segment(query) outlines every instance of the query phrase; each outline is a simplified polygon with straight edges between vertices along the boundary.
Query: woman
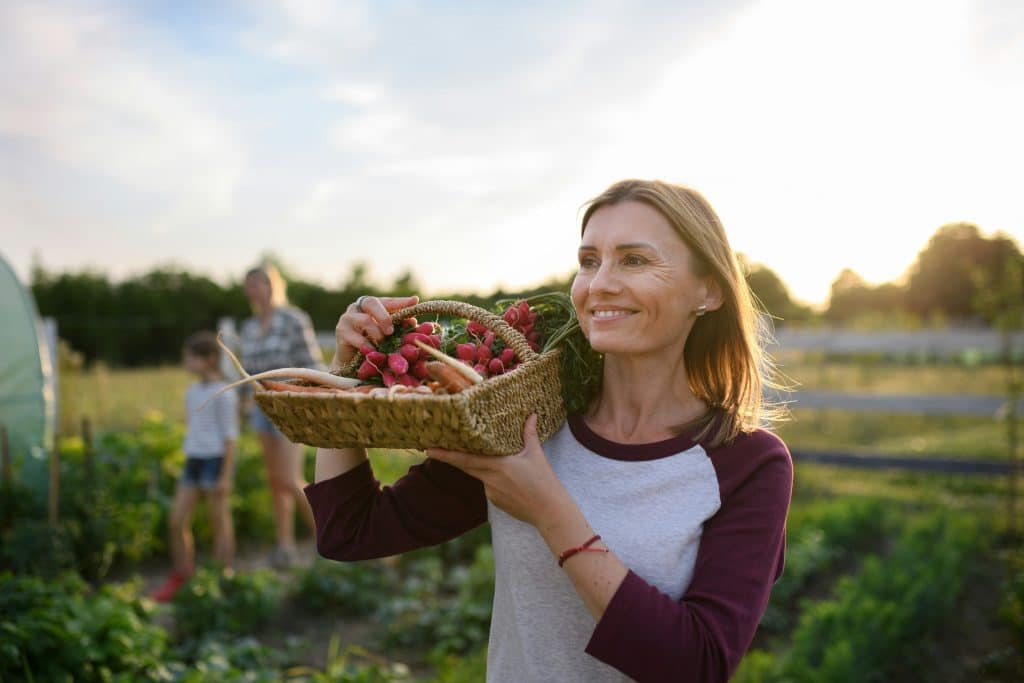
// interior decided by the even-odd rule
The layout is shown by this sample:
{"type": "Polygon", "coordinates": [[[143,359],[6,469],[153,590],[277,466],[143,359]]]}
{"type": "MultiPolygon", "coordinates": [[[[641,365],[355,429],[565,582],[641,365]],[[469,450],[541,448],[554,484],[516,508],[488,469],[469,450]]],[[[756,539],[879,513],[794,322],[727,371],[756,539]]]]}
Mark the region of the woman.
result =
{"type": "MultiPolygon", "coordinates": [[[[584,414],[574,415],[542,447],[535,433],[536,416],[526,419],[523,452],[502,458],[428,449],[428,460],[382,491],[361,449],[318,450],[315,483],[306,489],[317,519],[319,552],[341,561],[388,555],[447,540],[489,520],[497,575],[488,652],[488,681],[722,681],[731,676],[750,643],[783,565],[785,526],[792,486],[792,463],[784,442],[758,426],[771,413],[761,403],[763,360],[751,296],[719,220],[707,202],[693,190],[656,181],[622,181],[590,202],[583,216],[578,272],[570,292],[584,334],[604,359],[601,390],[584,414]]],[[[363,336],[376,340],[390,331],[387,314],[413,301],[368,298],[342,315],[337,326],[337,364],[351,357],[363,336]]]]}
{"type": "MultiPolygon", "coordinates": [[[[243,323],[240,335],[242,364],[250,374],[283,367],[323,368],[322,356],[308,315],[287,303],[285,282],[274,265],[264,264],[251,269],[245,276],[244,289],[254,314],[243,323]]],[[[253,401],[249,416],[250,425],[258,434],[272,496],[276,546],[270,557],[270,563],[277,568],[286,568],[296,560],[294,521],[296,500],[304,521],[315,531],[315,525],[309,504],[302,492],[306,483],[303,471],[303,446],[288,441],[253,401]]]]}

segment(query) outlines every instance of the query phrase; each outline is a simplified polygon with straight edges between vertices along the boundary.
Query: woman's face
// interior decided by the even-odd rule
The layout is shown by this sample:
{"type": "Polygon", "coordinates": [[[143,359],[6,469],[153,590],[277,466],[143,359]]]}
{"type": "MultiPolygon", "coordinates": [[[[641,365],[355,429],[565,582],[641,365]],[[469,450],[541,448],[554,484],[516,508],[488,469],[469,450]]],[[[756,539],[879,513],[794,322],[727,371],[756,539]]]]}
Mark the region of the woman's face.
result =
{"type": "Polygon", "coordinates": [[[272,293],[270,284],[267,278],[258,273],[252,273],[245,280],[244,287],[245,293],[249,300],[252,307],[259,312],[269,308],[272,293]]]}
{"type": "Polygon", "coordinates": [[[591,216],[582,238],[579,253],[579,270],[573,282],[571,296],[583,331],[596,351],[608,354],[649,354],[663,352],[677,358],[681,354],[698,306],[703,303],[713,307],[708,299],[710,278],[699,277],[693,272],[691,251],[659,211],[642,202],[626,201],[598,209],[591,216]]]}

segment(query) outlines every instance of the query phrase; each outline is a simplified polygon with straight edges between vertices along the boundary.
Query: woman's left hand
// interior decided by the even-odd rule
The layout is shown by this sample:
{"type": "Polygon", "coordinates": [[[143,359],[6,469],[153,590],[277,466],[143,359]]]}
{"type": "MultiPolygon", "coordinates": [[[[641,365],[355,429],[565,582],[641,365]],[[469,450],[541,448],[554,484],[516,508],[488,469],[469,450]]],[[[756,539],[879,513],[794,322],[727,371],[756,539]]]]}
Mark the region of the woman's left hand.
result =
{"type": "Polygon", "coordinates": [[[483,482],[487,499],[507,513],[536,527],[542,523],[551,524],[556,518],[560,506],[573,501],[555,474],[543,452],[536,430],[537,416],[531,413],[524,426],[524,449],[515,455],[503,456],[477,455],[436,448],[427,449],[428,456],[456,467],[483,482]]]}

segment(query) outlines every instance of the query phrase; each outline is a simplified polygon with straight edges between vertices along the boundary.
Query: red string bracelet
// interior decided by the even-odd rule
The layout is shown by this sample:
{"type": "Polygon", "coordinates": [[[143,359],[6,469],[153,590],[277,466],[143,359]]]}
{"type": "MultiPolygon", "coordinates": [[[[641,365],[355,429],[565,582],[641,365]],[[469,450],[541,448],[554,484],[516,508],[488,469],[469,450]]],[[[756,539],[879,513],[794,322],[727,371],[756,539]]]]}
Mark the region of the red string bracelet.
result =
{"type": "Polygon", "coordinates": [[[594,548],[589,546],[601,539],[601,535],[594,535],[582,545],[568,549],[561,553],[558,558],[558,566],[561,568],[566,560],[578,553],[586,551],[589,552],[601,552],[605,553],[609,552],[609,548],[594,548]]]}

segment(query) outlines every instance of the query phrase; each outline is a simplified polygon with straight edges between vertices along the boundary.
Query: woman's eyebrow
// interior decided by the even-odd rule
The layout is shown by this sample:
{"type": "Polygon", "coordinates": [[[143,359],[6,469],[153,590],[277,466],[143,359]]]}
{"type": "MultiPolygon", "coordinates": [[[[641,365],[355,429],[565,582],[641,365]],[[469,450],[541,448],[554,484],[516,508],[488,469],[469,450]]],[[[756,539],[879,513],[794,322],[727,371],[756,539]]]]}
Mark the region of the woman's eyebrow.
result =
{"type": "MultiPolygon", "coordinates": [[[[623,251],[632,249],[645,248],[655,251],[659,251],[657,247],[651,244],[642,242],[634,242],[632,243],[628,243],[617,245],[615,248],[616,251],[623,251]]],[[[598,251],[597,247],[590,245],[581,245],[578,251],[591,251],[595,252],[598,251]]]]}

